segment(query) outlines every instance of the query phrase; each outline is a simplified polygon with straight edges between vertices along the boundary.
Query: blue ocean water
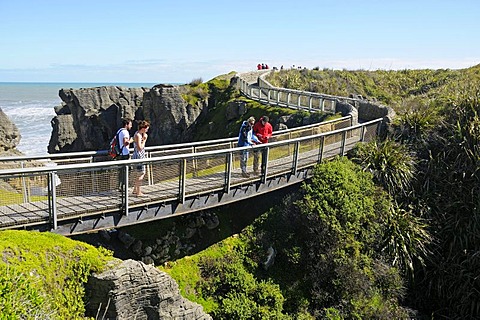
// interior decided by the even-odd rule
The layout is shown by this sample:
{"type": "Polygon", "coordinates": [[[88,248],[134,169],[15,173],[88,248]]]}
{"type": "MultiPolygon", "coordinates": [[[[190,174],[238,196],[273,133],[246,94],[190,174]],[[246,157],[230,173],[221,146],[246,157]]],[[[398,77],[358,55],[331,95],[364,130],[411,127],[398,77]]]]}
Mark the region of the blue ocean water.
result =
{"type": "Polygon", "coordinates": [[[0,109],[2,109],[18,128],[22,137],[17,149],[27,155],[43,155],[48,154],[47,149],[52,130],[51,123],[52,118],[55,116],[54,107],[61,104],[61,100],[58,95],[60,89],[65,88],[71,88],[76,89],[112,85],[135,88],[142,87],[147,87],[151,88],[156,83],[39,83],[17,82],[0,82],[0,109]]]}

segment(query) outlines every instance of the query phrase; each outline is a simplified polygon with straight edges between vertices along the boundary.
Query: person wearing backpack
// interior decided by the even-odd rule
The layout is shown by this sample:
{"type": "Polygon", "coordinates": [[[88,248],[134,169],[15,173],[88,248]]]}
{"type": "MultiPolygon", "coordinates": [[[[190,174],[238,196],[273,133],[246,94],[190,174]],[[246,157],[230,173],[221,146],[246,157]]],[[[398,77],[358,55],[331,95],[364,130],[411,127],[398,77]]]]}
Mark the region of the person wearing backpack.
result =
{"type": "MultiPolygon", "coordinates": [[[[132,120],[126,118],[122,120],[122,127],[117,132],[118,142],[120,149],[120,155],[116,156],[114,160],[126,160],[130,158],[129,147],[133,140],[130,136],[129,130],[132,128],[132,120]]],[[[119,190],[123,191],[125,184],[125,175],[124,168],[119,168],[119,190]]]]}

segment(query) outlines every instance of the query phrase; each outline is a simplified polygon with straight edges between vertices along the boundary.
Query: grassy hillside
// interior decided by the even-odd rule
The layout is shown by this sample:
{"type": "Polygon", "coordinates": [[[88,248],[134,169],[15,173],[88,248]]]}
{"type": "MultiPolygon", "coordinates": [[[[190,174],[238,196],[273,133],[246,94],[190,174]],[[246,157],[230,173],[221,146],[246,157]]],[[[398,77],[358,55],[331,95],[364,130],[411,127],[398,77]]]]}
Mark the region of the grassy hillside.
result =
{"type": "MultiPolygon", "coordinates": [[[[303,121],[302,118],[311,118],[310,114],[303,112],[299,112],[293,109],[281,108],[274,106],[264,105],[246,98],[230,83],[235,73],[235,71],[225,75],[221,75],[204,83],[198,80],[182,88],[183,93],[181,96],[192,104],[198,103],[200,98],[205,99],[208,97],[208,111],[201,116],[195,126],[195,129],[192,135],[194,141],[207,140],[238,136],[238,132],[242,122],[252,115],[257,119],[264,115],[268,115],[273,126],[279,122],[280,117],[285,116],[293,115],[297,118],[300,125],[303,121]],[[230,103],[236,101],[240,101],[245,103],[245,113],[236,118],[228,120],[226,115],[230,103]]],[[[317,118],[311,120],[316,122],[320,121],[327,115],[317,115],[317,118]]]]}
{"type": "Polygon", "coordinates": [[[65,237],[51,233],[44,233],[21,231],[1,231],[0,236],[0,307],[2,319],[69,319],[82,318],[84,313],[84,304],[83,300],[84,292],[83,285],[90,273],[100,271],[111,258],[111,253],[65,237]]]}
{"type": "Polygon", "coordinates": [[[283,70],[272,73],[266,78],[269,82],[276,86],[342,96],[361,95],[365,98],[377,100],[396,108],[400,107],[403,101],[420,97],[425,100],[443,98],[459,90],[463,85],[480,80],[480,64],[467,69],[454,70],[446,69],[434,70],[430,69],[390,71],[384,70],[370,71],[360,70],[355,71],[326,69],[322,70],[283,70]]]}

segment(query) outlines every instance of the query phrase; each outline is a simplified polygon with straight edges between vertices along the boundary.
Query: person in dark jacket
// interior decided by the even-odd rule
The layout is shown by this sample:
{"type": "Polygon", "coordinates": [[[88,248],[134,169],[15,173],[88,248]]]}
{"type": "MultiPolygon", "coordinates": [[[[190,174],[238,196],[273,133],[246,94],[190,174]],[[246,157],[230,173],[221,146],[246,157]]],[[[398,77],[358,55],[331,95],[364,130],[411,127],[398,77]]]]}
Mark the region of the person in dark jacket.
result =
{"type": "MultiPolygon", "coordinates": [[[[252,146],[256,144],[261,143],[258,138],[253,135],[253,126],[255,122],[255,118],[251,116],[245,122],[244,120],[240,129],[239,134],[237,146],[240,147],[252,146]]],[[[248,178],[249,176],[246,169],[248,158],[248,150],[243,150],[240,157],[240,165],[242,172],[242,176],[248,178]]]]}

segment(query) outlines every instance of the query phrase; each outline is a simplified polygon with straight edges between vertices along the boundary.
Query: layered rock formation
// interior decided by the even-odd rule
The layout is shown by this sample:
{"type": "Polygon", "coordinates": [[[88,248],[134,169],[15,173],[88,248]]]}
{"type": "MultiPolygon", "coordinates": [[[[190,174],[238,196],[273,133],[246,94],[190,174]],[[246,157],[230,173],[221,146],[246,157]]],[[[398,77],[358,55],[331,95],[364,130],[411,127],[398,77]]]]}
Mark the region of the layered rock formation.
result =
{"type": "Polygon", "coordinates": [[[126,260],[113,268],[102,273],[91,276],[85,286],[86,294],[86,310],[85,315],[97,319],[168,319],[203,320],[212,319],[208,314],[204,313],[203,308],[199,305],[183,298],[180,294],[177,283],[167,274],[150,265],[132,260],[126,260]]]}
{"type": "Polygon", "coordinates": [[[19,153],[14,151],[16,151],[16,147],[19,143],[21,138],[20,132],[16,126],[0,108],[0,155],[11,152],[19,153]]]}
{"type": "MultiPolygon", "coordinates": [[[[52,133],[48,148],[48,153],[53,153],[90,150],[106,150],[110,140],[121,125],[121,118],[127,118],[138,120],[148,119],[151,123],[147,145],[157,145],[175,143],[182,141],[188,137],[190,127],[201,113],[207,102],[194,106],[188,104],[182,98],[178,87],[167,85],[158,85],[151,88],[129,88],[114,86],[109,86],[81,89],[61,89],[59,95],[62,100],[62,105],[55,107],[56,115],[52,121],[52,133]]],[[[135,122],[132,132],[137,128],[135,122]]]]}

